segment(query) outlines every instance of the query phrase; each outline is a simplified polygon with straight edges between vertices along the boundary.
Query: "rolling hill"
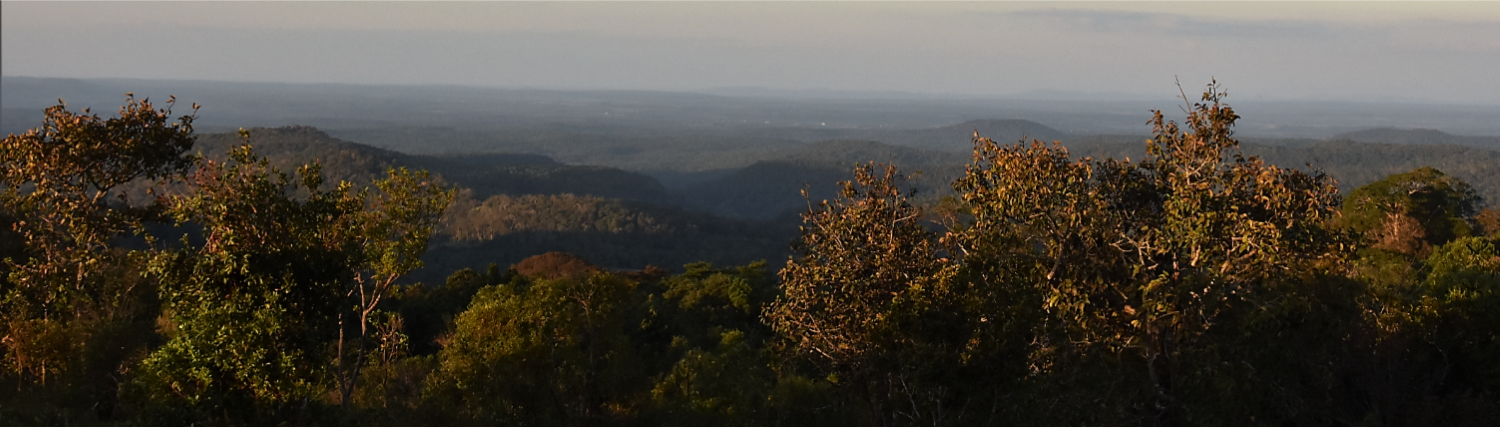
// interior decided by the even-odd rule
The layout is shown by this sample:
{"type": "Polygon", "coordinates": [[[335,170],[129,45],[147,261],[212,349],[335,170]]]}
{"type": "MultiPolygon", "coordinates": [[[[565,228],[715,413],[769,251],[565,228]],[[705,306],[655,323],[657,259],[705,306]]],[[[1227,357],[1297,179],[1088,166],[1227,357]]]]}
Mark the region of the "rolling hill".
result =
{"type": "Polygon", "coordinates": [[[1426,145],[1458,145],[1485,148],[1493,150],[1500,150],[1500,136],[1459,136],[1432,129],[1410,129],[1376,128],[1359,131],[1343,133],[1336,135],[1331,139],[1336,140],[1343,139],[1366,142],[1393,144],[1426,145]]]}

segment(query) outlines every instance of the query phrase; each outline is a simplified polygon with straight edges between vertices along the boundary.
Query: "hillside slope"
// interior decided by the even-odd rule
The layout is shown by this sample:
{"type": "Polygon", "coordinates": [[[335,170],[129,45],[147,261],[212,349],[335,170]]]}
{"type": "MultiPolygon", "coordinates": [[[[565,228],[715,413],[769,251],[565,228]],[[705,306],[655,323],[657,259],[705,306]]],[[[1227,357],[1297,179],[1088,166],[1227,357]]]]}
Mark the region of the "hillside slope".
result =
{"type": "Polygon", "coordinates": [[[766,219],[806,210],[809,204],[835,197],[838,189],[837,182],[851,179],[851,169],[857,165],[871,162],[896,165],[912,179],[907,184],[918,191],[918,198],[923,200],[952,193],[950,183],[961,175],[969,155],[952,152],[926,150],[871,141],[834,140],[819,142],[777,153],[769,159],[729,172],[725,176],[684,189],[683,194],[689,206],[724,216],[757,219],[766,219]],[[804,189],[808,192],[805,199],[801,193],[804,189]]]}
{"type": "MultiPolygon", "coordinates": [[[[365,183],[384,176],[388,168],[403,167],[429,170],[454,186],[471,189],[475,197],[484,198],[494,195],[565,194],[592,195],[607,198],[666,204],[674,203],[674,196],[651,177],[610,167],[565,165],[542,155],[501,153],[443,156],[410,155],[335,138],[315,128],[304,126],[289,126],[277,128],[249,128],[251,146],[283,170],[315,161],[321,162],[326,179],[365,183]]],[[[221,157],[229,148],[242,142],[238,135],[231,133],[203,134],[196,149],[211,157],[221,157]]]]}
{"type": "MultiPolygon", "coordinates": [[[[652,262],[670,270],[695,261],[709,261],[723,265],[738,265],[760,260],[781,260],[790,254],[788,244],[796,235],[796,221],[748,222],[675,208],[680,199],[650,177],[609,167],[566,165],[541,155],[497,153],[456,156],[409,155],[334,138],[312,127],[293,126],[249,129],[251,145],[284,171],[315,160],[322,164],[326,179],[366,183],[383,176],[388,167],[423,168],[461,190],[446,214],[424,260],[426,266],[410,276],[413,281],[440,283],[447,274],[463,268],[481,268],[490,263],[508,265],[537,254],[555,251],[576,253],[609,268],[641,269],[652,262]]],[[[237,134],[203,134],[196,149],[208,157],[221,157],[241,140],[237,134]]]]}
{"type": "Polygon", "coordinates": [[[1344,139],[1365,142],[1396,144],[1429,145],[1458,145],[1500,150],[1500,136],[1459,136],[1432,129],[1410,129],[1377,128],[1359,131],[1343,133],[1333,136],[1332,140],[1344,139]]]}
{"type": "Polygon", "coordinates": [[[896,145],[901,145],[939,151],[968,152],[972,150],[971,138],[975,134],[1001,142],[1037,139],[1048,141],[1064,139],[1072,136],[1036,122],[1025,120],[1008,119],[1006,120],[973,120],[953,125],[927,129],[916,129],[866,134],[860,139],[868,139],[896,145]]]}

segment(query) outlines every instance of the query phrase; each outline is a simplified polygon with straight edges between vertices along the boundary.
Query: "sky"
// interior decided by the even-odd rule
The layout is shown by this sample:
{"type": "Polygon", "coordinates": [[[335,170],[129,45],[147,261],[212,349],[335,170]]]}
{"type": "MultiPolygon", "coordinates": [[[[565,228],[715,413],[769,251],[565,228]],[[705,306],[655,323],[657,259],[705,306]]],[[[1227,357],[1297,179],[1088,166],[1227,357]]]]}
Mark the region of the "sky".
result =
{"type": "Polygon", "coordinates": [[[650,3],[380,2],[295,3],[291,2],[20,2],[0,1],[0,75],[43,77],[174,79],[303,83],[442,84],[514,88],[599,89],[692,91],[747,87],[786,90],[871,91],[985,97],[1069,93],[1143,96],[1176,95],[1178,81],[1191,90],[1216,78],[1239,100],[1389,101],[1500,106],[1500,3],[1392,2],[1284,3],[985,2],[650,3]]]}

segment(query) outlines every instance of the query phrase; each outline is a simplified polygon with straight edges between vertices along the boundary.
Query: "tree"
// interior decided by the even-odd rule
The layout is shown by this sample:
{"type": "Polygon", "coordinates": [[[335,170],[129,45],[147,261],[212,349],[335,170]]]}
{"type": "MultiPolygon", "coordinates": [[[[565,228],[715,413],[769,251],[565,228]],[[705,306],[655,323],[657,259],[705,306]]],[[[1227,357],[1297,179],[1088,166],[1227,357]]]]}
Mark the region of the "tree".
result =
{"type": "Polygon", "coordinates": [[[976,333],[988,320],[973,299],[983,291],[957,280],[957,267],[945,256],[936,234],[924,228],[920,209],[911,205],[900,186],[904,179],[892,165],[879,169],[872,164],[856,167],[854,180],[842,182],[838,199],[823,202],[805,215],[801,240],[794,245],[801,256],[788,262],[781,272],[783,294],[765,311],[765,318],[780,338],[779,345],[792,360],[809,362],[856,400],[864,403],[877,424],[940,423],[963,417],[963,388],[974,378],[992,379],[987,375],[964,375],[977,341],[976,333]]]}
{"type": "Polygon", "coordinates": [[[1105,366],[1103,359],[1125,357],[1138,361],[1139,383],[1127,383],[1102,397],[1128,399],[1114,409],[1178,425],[1199,416],[1191,402],[1227,402],[1227,391],[1212,388],[1248,376],[1231,368],[1215,380],[1205,369],[1234,347],[1219,345],[1221,325],[1246,321],[1257,312],[1276,313],[1300,303],[1297,289],[1319,270],[1339,265],[1345,240],[1323,226],[1335,213],[1339,201],[1335,185],[1326,175],[1279,168],[1238,154],[1232,128],[1239,116],[1221,100],[1226,95],[1213,83],[1188,112],[1184,129],[1155,111],[1148,158],[1139,164],[1115,160],[1071,159],[1066,150],[1040,144],[1005,146],[977,137],[975,159],[964,178],[955,184],[975,218],[958,240],[966,263],[989,262],[1004,266],[996,275],[1033,286],[1046,317],[1037,326],[1037,359],[1031,363],[1055,374],[1082,366],[1105,366]],[[1149,403],[1131,402],[1132,396],[1145,396],[1149,403]]]}
{"type": "Polygon", "coordinates": [[[231,150],[227,162],[204,160],[190,181],[189,191],[166,199],[168,209],[182,227],[201,228],[201,241],[185,236],[177,249],[161,249],[151,264],[151,274],[161,282],[161,299],[170,320],[169,341],[146,358],[140,382],[149,398],[187,411],[169,416],[209,420],[227,413],[239,419],[299,417],[310,399],[323,390],[330,366],[339,384],[341,403],[348,403],[370,351],[394,352],[389,343],[373,342],[378,336],[399,342],[403,338],[388,326],[377,335],[376,326],[399,322],[377,311],[399,277],[417,267],[436,220],[452,196],[423,173],[392,169],[388,179],[375,182],[376,196],[345,181],[325,189],[319,165],[315,163],[288,174],[273,167],[246,144],[231,150]]]}
{"type": "Polygon", "coordinates": [[[194,145],[192,113],[172,120],[173,97],[164,109],[128,94],[116,118],[103,119],[87,110],[71,113],[63,103],[46,109],[42,125],[21,135],[7,135],[0,146],[0,217],[5,218],[6,253],[0,263],[0,325],[5,368],[25,384],[69,383],[86,393],[81,396],[55,397],[59,401],[82,401],[107,417],[114,411],[118,381],[142,347],[150,344],[155,310],[153,285],[140,279],[146,253],[116,247],[116,240],[144,233],[143,224],[157,219],[159,210],[147,192],[158,181],[172,181],[193,163],[185,153],[194,145]]]}
{"type": "Polygon", "coordinates": [[[480,421],[511,424],[590,425],[632,417],[628,400],[648,388],[644,370],[627,333],[639,326],[637,284],[606,272],[592,275],[542,279],[520,286],[505,284],[486,287],[475,296],[469,308],[456,318],[452,336],[439,354],[440,367],[428,380],[427,394],[430,403],[480,421]]]}
{"type": "Polygon", "coordinates": [[[760,311],[774,298],[774,285],[763,261],[735,268],[718,269],[707,263],[687,264],[685,273],[660,280],[655,287],[661,291],[648,299],[648,314],[643,323],[649,323],[639,340],[657,351],[650,358],[668,363],[650,368],[662,372],[651,391],[658,424],[699,425],[710,422],[722,425],[765,425],[771,423],[771,402],[775,378],[771,368],[769,355],[762,351],[771,330],[759,320],[760,311]]]}
{"type": "Polygon", "coordinates": [[[1369,288],[1361,301],[1371,328],[1370,360],[1377,368],[1400,374],[1361,378],[1363,397],[1385,408],[1379,415],[1384,423],[1421,423],[1439,416],[1451,418],[1480,417],[1500,412],[1500,405],[1469,401],[1468,396],[1491,397],[1500,391],[1500,376],[1491,367],[1499,354],[1494,331],[1500,324],[1492,314],[1497,308],[1496,290],[1500,288],[1493,242],[1479,236],[1492,229],[1494,210],[1480,209],[1482,200],[1468,183],[1429,167],[1387,177],[1349,192],[1339,224],[1363,237],[1353,275],[1369,288]],[[1413,401],[1436,402],[1422,405],[1408,403],[1413,401]]]}
{"type": "Polygon", "coordinates": [[[1466,183],[1430,167],[1424,167],[1406,173],[1393,175],[1353,190],[1341,210],[1343,224],[1352,230],[1364,234],[1375,248],[1416,256],[1425,256],[1431,247],[1475,234],[1473,221],[1481,206],[1481,200],[1473,188],[1466,183]]]}
{"type": "Polygon", "coordinates": [[[184,236],[179,248],[161,250],[151,264],[151,273],[160,283],[164,311],[170,320],[167,342],[143,361],[140,382],[147,397],[171,410],[161,415],[203,421],[227,416],[233,419],[279,418],[296,416],[322,388],[329,360],[324,348],[340,331],[337,319],[348,284],[362,254],[357,226],[366,201],[347,182],[326,190],[316,164],[300,168],[294,175],[280,172],[245,145],[232,150],[226,162],[206,160],[190,178],[190,191],[167,198],[168,209],[182,227],[201,227],[201,242],[184,236]]]}
{"type": "Polygon", "coordinates": [[[1475,222],[1480,226],[1480,230],[1490,237],[1500,237],[1500,211],[1495,208],[1483,208],[1475,217],[1475,222]]]}
{"type": "Polygon", "coordinates": [[[1500,357],[1500,239],[1469,237],[1455,240],[1436,248],[1426,262],[1428,272],[1421,285],[1423,298],[1420,303],[1429,307],[1430,322],[1439,324],[1439,329],[1428,329],[1428,342],[1447,347],[1455,357],[1451,364],[1453,389],[1479,391],[1492,396],[1500,395],[1500,366],[1495,363],[1500,357]]]}
{"type": "MultiPolygon", "coordinates": [[[[341,403],[348,406],[372,345],[388,345],[391,343],[372,343],[372,319],[380,318],[387,322],[400,322],[398,314],[377,312],[382,301],[393,292],[396,281],[422,265],[421,257],[425,253],[439,218],[453,199],[456,190],[446,189],[434,181],[426,171],[413,172],[402,168],[389,170],[387,179],[375,181],[378,193],[352,226],[356,243],[362,250],[360,258],[352,267],[353,285],[345,294],[356,301],[353,314],[339,313],[338,366],[341,403]],[[352,355],[345,350],[344,321],[350,317],[357,319],[358,331],[352,355]]],[[[380,335],[392,339],[405,338],[388,333],[380,335]]],[[[368,198],[362,193],[360,199],[368,198]]]]}

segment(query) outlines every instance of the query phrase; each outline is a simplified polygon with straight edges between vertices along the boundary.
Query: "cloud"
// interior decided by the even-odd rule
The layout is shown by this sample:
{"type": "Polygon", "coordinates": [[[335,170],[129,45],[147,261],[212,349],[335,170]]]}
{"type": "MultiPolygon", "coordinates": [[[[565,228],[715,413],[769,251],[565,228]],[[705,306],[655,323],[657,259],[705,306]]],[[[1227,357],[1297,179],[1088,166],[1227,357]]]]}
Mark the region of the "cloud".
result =
{"type": "Polygon", "coordinates": [[[1239,20],[1191,16],[1178,14],[1091,9],[1069,9],[1048,8],[1017,11],[1003,14],[1007,19],[1052,27],[1059,30],[1099,33],[1113,33],[1135,35],[1150,34],[1199,38],[1306,38],[1329,37],[1340,33],[1332,23],[1302,20],[1239,20]]]}
{"type": "Polygon", "coordinates": [[[1144,37],[1160,37],[1209,42],[1215,41],[1259,45],[1280,45],[1295,48],[1297,44],[1325,43],[1373,52],[1378,51],[1400,50],[1420,54],[1438,51],[1500,54],[1500,21],[1480,19],[1458,20],[1451,18],[1415,17],[1401,20],[1335,19],[1325,16],[1299,19],[1277,18],[1240,19],[1170,13],[1091,9],[1044,8],[1007,12],[999,15],[1009,22],[1080,36],[1137,39],[1144,37]]]}

